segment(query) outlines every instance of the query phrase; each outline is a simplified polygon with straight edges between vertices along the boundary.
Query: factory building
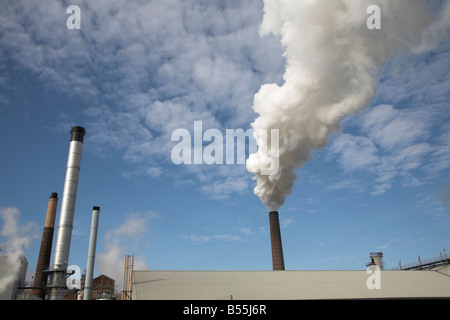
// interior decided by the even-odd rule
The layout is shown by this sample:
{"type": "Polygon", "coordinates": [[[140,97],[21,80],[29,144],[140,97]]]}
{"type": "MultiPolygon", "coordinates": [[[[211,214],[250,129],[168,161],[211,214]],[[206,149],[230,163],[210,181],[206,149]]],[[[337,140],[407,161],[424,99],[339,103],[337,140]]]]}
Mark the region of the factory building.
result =
{"type": "Polygon", "coordinates": [[[385,270],[382,252],[370,252],[370,262],[366,263],[367,270],[321,271],[314,270],[308,271],[276,269],[272,271],[148,271],[132,270],[131,299],[138,300],[319,300],[344,299],[450,299],[450,258],[446,254],[444,249],[444,255],[426,260],[420,260],[420,265],[416,263],[408,265],[416,268],[385,270]]]}
{"type": "MultiPolygon", "coordinates": [[[[310,271],[286,270],[284,261],[278,211],[270,211],[269,216],[272,257],[272,271],[168,271],[134,270],[134,256],[125,256],[121,300],[297,300],[320,299],[450,299],[450,259],[445,252],[436,258],[425,260],[419,259],[418,263],[403,265],[399,262],[399,270],[385,270],[382,252],[370,252],[370,262],[366,264],[367,270],[353,271],[310,271]]],[[[53,253],[53,265],[50,264],[50,259],[58,199],[56,192],[52,193],[49,199],[36,272],[30,298],[55,300],[80,299],[114,299],[115,280],[103,275],[93,279],[100,206],[93,207],[86,275],[81,279],[81,286],[73,289],[67,288],[68,265],[83,142],[86,131],[83,127],[71,127],[71,135],[57,236],[53,253]]],[[[0,255],[0,277],[8,274],[8,285],[0,287],[0,299],[18,299],[19,289],[25,289],[24,282],[28,263],[25,257],[16,258],[11,255],[0,255]]]]}
{"type": "MultiPolygon", "coordinates": [[[[91,299],[94,300],[115,300],[115,280],[103,274],[92,279],[92,288],[91,299]]],[[[80,293],[77,298],[79,300],[85,300],[84,297],[86,291],[85,284],[86,274],[83,274],[81,281],[81,289],[80,293]]]]}
{"type": "Polygon", "coordinates": [[[361,271],[137,271],[133,271],[132,294],[132,300],[273,300],[348,299],[450,299],[450,265],[446,265],[434,270],[423,271],[385,270],[379,271],[378,275],[365,270],[361,271]]]}
{"type": "Polygon", "coordinates": [[[138,300],[319,300],[344,299],[450,299],[450,258],[446,254],[444,249],[444,255],[419,262],[423,265],[414,264],[417,268],[408,270],[400,269],[384,270],[383,252],[370,252],[371,261],[366,264],[367,270],[321,271],[314,270],[308,271],[276,269],[272,271],[148,271],[136,270],[132,271],[131,299],[138,300]]]}

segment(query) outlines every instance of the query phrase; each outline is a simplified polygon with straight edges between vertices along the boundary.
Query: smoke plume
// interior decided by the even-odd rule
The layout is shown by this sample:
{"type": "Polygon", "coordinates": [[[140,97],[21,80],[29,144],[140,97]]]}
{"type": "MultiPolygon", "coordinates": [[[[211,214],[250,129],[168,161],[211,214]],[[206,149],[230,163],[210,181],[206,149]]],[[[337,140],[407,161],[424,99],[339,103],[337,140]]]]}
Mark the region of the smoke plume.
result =
{"type": "Polygon", "coordinates": [[[444,29],[449,27],[444,18],[449,15],[449,2],[439,5],[440,2],[433,3],[420,0],[384,1],[341,0],[337,1],[304,1],[264,0],[264,16],[260,29],[260,36],[272,35],[279,38],[284,50],[286,65],[282,84],[264,84],[255,95],[253,109],[259,115],[252,125],[258,146],[267,144],[267,148],[261,148],[247,160],[247,170],[254,174],[257,182],[254,192],[267,207],[269,211],[276,210],[284,203],[286,195],[290,194],[297,176],[296,171],[312,158],[311,151],[326,147],[331,134],[339,133],[341,120],[346,116],[357,113],[369,104],[376,88],[377,69],[395,55],[410,51],[417,53],[430,49],[439,42],[439,37],[445,36],[444,29]],[[279,129],[279,171],[275,174],[263,175],[261,170],[270,166],[270,135],[261,135],[259,129],[279,129]],[[367,11],[370,5],[377,5],[380,9],[381,29],[369,29],[367,21],[373,13],[367,11]],[[436,17],[440,5],[442,14],[436,17]]]}
{"type": "Polygon", "coordinates": [[[2,244],[2,252],[8,254],[8,258],[7,260],[9,267],[5,273],[0,274],[0,293],[4,291],[11,282],[15,280],[20,270],[21,263],[20,259],[25,256],[25,250],[31,243],[33,239],[38,239],[39,237],[37,232],[38,228],[36,224],[32,222],[27,223],[25,226],[19,226],[18,220],[20,213],[18,209],[14,207],[10,207],[6,208],[0,208],[0,216],[3,221],[3,226],[0,232],[0,236],[5,240],[2,244]]]}

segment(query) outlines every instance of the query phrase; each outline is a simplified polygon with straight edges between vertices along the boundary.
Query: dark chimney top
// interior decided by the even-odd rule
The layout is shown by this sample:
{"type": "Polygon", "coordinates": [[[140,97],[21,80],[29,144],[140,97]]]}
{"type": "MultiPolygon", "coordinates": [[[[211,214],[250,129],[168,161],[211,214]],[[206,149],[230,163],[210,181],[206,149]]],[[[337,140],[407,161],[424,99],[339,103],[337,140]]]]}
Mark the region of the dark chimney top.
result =
{"type": "Polygon", "coordinates": [[[86,134],[86,129],[80,126],[75,126],[73,127],[72,127],[70,132],[71,134],[71,141],[78,141],[83,142],[85,134],[86,134]]]}

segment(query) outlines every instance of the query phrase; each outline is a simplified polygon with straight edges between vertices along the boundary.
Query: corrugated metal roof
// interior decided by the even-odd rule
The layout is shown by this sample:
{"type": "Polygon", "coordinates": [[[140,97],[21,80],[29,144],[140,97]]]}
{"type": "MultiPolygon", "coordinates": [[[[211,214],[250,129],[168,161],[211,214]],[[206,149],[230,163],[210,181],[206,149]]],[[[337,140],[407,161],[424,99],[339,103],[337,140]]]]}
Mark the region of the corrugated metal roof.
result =
{"type": "Polygon", "coordinates": [[[434,271],[381,271],[379,277],[380,289],[369,289],[367,285],[369,277],[375,277],[374,273],[370,274],[365,271],[153,271],[133,271],[133,299],[140,300],[204,300],[227,299],[258,300],[264,300],[323,299],[361,299],[384,298],[450,298],[450,276],[434,271]]]}

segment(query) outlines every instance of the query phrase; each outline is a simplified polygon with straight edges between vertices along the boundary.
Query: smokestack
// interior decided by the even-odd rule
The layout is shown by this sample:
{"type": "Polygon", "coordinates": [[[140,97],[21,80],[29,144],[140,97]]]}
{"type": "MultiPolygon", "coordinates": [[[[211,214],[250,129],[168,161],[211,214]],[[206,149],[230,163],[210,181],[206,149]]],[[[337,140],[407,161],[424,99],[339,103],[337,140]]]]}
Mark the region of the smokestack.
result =
{"type": "Polygon", "coordinates": [[[51,271],[51,282],[49,286],[49,291],[48,295],[50,300],[62,300],[64,297],[64,290],[66,287],[66,274],[68,263],[72,231],[79,175],[83,142],[86,131],[83,127],[76,126],[71,128],[71,140],[69,150],[63,195],[55,250],[54,257],[54,263],[51,271]]]}
{"type": "Polygon", "coordinates": [[[281,237],[278,213],[277,211],[272,211],[269,213],[270,227],[271,242],[272,254],[272,258],[273,270],[285,270],[284,259],[283,254],[281,237]]]}
{"type": "Polygon", "coordinates": [[[90,238],[88,254],[87,267],[85,281],[84,300],[91,300],[92,290],[93,275],[95,259],[96,246],[98,226],[99,219],[100,207],[94,206],[93,208],[92,217],[90,238]]]}
{"type": "Polygon", "coordinates": [[[51,196],[49,197],[47,210],[41,243],[34,280],[32,293],[41,299],[45,299],[45,288],[47,284],[48,275],[43,271],[48,269],[50,264],[50,258],[51,254],[55,222],[58,199],[58,193],[51,193],[51,196]]]}
{"type": "Polygon", "coordinates": [[[125,255],[124,260],[124,271],[123,276],[122,291],[122,295],[121,300],[131,300],[131,296],[132,290],[131,292],[132,282],[132,276],[134,261],[134,255],[125,255]]]}

